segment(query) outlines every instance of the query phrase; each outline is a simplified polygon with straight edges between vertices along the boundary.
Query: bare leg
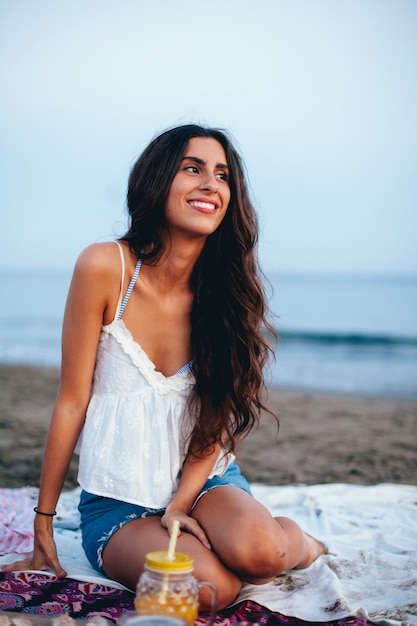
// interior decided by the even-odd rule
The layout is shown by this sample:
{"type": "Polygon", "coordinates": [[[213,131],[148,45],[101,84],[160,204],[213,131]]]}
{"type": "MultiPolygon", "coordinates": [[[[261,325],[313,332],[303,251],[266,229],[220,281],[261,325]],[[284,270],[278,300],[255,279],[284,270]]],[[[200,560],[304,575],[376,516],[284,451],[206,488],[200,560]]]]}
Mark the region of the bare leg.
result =
{"type": "MultiPolygon", "coordinates": [[[[103,568],[106,575],[120,582],[131,589],[135,589],[138,580],[143,570],[146,554],[152,551],[167,550],[169,539],[166,529],[162,527],[160,517],[152,516],[142,519],[134,520],[126,524],[113,535],[108,542],[103,552],[103,568]]],[[[177,541],[176,550],[192,556],[194,560],[194,574],[197,579],[204,580],[210,580],[216,583],[219,595],[219,610],[231,603],[239,593],[242,583],[238,577],[223,565],[214,552],[205,548],[197,538],[187,532],[182,532],[177,541]]],[[[202,610],[210,608],[210,597],[202,592],[200,599],[202,610]]]]}
{"type": "Polygon", "coordinates": [[[274,518],[263,505],[239,488],[228,486],[215,488],[202,496],[195,507],[192,514],[204,529],[214,550],[224,564],[244,580],[256,584],[265,583],[286,570],[295,568],[300,569],[308,566],[320,555],[327,551],[324,545],[302,531],[294,521],[283,517],[274,518]]]}

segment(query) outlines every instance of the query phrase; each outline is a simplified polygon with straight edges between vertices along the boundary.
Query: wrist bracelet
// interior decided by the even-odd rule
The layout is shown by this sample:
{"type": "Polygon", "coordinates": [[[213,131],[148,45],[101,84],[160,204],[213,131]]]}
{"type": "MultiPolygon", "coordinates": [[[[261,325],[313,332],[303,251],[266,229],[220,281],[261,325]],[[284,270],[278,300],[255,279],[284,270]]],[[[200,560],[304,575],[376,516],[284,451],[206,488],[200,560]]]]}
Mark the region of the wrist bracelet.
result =
{"type": "Polygon", "coordinates": [[[43,512],[39,510],[38,511],[38,507],[36,507],[33,509],[35,513],[41,515],[49,517],[53,517],[57,514],[55,510],[53,513],[49,513],[43,512]]]}

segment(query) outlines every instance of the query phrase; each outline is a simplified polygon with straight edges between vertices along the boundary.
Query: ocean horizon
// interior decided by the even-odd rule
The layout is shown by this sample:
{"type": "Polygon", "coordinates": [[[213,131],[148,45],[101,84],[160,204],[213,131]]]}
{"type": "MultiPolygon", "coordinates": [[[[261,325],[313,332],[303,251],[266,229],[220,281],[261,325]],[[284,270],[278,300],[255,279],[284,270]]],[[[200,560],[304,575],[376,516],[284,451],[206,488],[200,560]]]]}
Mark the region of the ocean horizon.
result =
{"type": "MultiPolygon", "coordinates": [[[[271,272],[266,275],[270,283],[266,288],[274,324],[279,336],[275,358],[266,374],[268,385],[312,391],[360,395],[417,398],[417,276],[374,276],[286,274],[271,272]]],[[[0,363],[10,364],[55,367],[60,367],[60,336],[65,302],[72,271],[32,270],[25,271],[0,270],[0,291],[3,303],[0,313],[0,363]]]]}

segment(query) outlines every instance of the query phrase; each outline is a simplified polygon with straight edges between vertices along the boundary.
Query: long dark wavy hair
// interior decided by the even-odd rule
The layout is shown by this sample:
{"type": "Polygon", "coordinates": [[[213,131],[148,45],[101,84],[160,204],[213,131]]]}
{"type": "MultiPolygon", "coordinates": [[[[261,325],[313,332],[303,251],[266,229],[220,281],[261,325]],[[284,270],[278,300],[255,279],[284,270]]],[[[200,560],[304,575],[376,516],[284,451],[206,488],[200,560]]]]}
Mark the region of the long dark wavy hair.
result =
{"type": "Polygon", "coordinates": [[[155,138],[144,151],[133,166],[128,182],[127,203],[130,219],[129,229],[122,239],[128,243],[131,250],[146,263],[154,263],[161,255],[166,244],[165,206],[171,184],[179,168],[190,140],[195,137],[212,138],[218,141],[224,149],[229,169],[230,201],[224,219],[215,232],[208,236],[202,252],[193,270],[190,284],[194,297],[191,318],[191,332],[192,368],[196,381],[190,402],[197,417],[193,434],[193,451],[201,453],[221,440],[228,451],[234,451],[236,442],[258,424],[262,409],[268,411],[262,400],[265,387],[263,371],[271,351],[269,338],[275,338],[275,333],[267,318],[268,312],[256,251],[258,236],[258,221],[249,194],[242,160],[225,131],[190,124],[170,129],[155,138]]]}

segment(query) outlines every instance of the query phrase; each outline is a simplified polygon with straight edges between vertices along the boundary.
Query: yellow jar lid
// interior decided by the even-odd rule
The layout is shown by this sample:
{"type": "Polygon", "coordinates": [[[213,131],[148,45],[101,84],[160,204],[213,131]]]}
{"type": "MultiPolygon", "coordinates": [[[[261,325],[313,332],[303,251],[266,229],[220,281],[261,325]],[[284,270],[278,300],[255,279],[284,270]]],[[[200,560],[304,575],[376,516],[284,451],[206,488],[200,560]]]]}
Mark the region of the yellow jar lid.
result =
{"type": "Polygon", "coordinates": [[[167,551],[157,551],[146,554],[146,566],[154,570],[168,572],[182,572],[191,571],[193,568],[193,558],[186,554],[175,552],[173,558],[169,558],[167,551]]]}

